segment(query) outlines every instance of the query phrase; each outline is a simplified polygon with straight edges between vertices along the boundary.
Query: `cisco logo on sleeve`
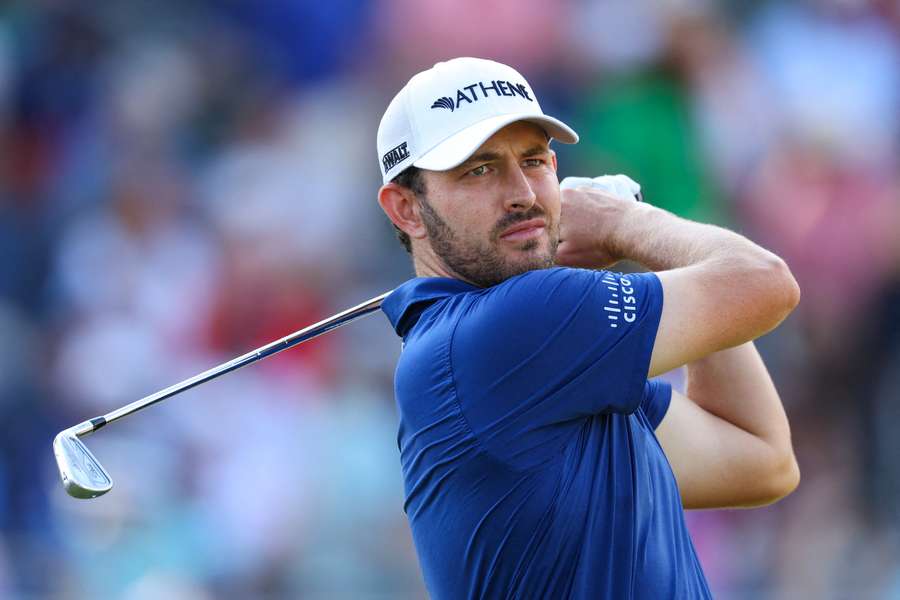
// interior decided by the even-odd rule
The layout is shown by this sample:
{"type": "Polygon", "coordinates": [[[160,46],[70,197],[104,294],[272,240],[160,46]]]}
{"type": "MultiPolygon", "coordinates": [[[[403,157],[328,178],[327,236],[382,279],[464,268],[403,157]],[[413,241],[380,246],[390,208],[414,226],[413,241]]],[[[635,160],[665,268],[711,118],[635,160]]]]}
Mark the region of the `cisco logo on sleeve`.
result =
{"type": "Polygon", "coordinates": [[[611,328],[618,328],[620,324],[630,324],[636,320],[636,302],[635,291],[631,281],[626,277],[616,275],[612,273],[605,273],[601,280],[611,292],[604,310],[611,328]]]}

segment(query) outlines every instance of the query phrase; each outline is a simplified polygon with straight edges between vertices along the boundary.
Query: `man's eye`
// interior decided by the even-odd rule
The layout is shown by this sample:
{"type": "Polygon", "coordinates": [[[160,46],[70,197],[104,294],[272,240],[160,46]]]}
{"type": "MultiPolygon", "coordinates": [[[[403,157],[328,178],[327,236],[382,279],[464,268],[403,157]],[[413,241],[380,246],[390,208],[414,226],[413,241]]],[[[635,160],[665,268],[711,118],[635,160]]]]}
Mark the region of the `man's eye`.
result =
{"type": "Polygon", "coordinates": [[[526,159],[525,162],[526,166],[540,166],[544,164],[544,160],[539,158],[529,158],[531,159],[526,159]]]}
{"type": "Polygon", "coordinates": [[[476,176],[481,176],[486,174],[487,173],[488,165],[482,165],[478,167],[477,167],[469,172],[472,175],[476,176]]]}

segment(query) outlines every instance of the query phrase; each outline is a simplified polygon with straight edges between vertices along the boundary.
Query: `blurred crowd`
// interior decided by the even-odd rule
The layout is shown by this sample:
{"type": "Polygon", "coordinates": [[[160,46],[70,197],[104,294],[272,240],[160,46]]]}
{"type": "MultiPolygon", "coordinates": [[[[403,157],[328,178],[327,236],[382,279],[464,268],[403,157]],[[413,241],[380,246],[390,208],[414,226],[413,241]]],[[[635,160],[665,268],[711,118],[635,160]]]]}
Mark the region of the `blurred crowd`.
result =
{"type": "Polygon", "coordinates": [[[624,172],[642,183],[645,199],[680,215],[733,227],[785,257],[801,284],[804,299],[793,317],[759,343],[789,411],[803,479],[797,493],[765,510],[690,512],[688,521],[713,591],[720,598],[900,598],[900,260],[900,5],[894,0],[703,1],[699,0],[265,0],[116,1],[12,0],[0,4],[0,503],[0,598],[168,598],[417,598],[425,595],[404,517],[391,383],[399,342],[381,314],[167,401],[87,440],[117,483],[112,493],[91,502],[67,498],[59,482],[49,443],[59,430],[102,414],[389,289],[412,275],[410,264],[374,199],[379,180],[374,133],[387,102],[413,73],[452,56],[472,55],[508,62],[529,78],[547,112],[568,121],[583,137],[576,147],[558,147],[561,176],[624,172]]]}

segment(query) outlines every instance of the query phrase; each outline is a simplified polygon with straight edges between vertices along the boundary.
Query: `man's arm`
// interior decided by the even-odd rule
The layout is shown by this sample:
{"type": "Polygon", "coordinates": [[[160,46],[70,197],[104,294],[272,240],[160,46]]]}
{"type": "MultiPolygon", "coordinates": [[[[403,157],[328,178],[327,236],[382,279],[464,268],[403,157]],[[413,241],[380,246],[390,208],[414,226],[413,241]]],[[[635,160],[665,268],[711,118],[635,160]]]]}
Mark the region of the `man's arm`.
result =
{"type": "Polygon", "coordinates": [[[792,492],[799,483],[799,469],[793,455],[788,422],[779,397],[762,360],[752,342],[712,354],[688,365],[687,398],[675,391],[668,412],[656,432],[678,482],[684,508],[701,508],[755,506],[771,503],[792,492]]]}
{"type": "Polygon", "coordinates": [[[558,264],[599,268],[623,259],[633,260],[657,272],[664,289],[664,305],[650,367],[650,376],[662,373],[717,351],[751,341],[773,329],[790,313],[799,301],[799,289],[787,266],[780,258],[740,235],[722,228],[685,220],[650,205],[616,198],[591,188],[562,191],[561,243],[557,257],[558,264]]]}
{"type": "Polygon", "coordinates": [[[751,346],[743,346],[777,326],[799,302],[799,289],[784,261],[738,234],[718,227],[691,222],[645,204],[615,198],[593,189],[564,190],[560,248],[557,260],[563,265],[599,267],[623,258],[634,260],[657,272],[663,288],[664,304],[649,369],[651,376],[688,363],[692,383],[687,393],[701,396],[692,403],[678,393],[658,430],[687,507],[753,505],[787,494],[796,483],[797,471],[785,415],[764,366],[751,346]]]}

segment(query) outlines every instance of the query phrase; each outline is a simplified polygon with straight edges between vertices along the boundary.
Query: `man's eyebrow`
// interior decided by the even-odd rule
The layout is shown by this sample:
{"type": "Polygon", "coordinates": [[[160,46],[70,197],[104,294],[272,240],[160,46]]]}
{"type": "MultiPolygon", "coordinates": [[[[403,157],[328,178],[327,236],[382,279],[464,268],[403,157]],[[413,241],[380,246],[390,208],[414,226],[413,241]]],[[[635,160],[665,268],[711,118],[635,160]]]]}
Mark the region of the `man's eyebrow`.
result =
{"type": "Polygon", "coordinates": [[[530,148],[522,153],[522,157],[530,157],[542,154],[549,153],[549,146],[543,145],[538,145],[530,148]]]}
{"type": "Polygon", "coordinates": [[[478,162],[488,162],[498,160],[501,155],[495,152],[486,151],[472,156],[462,163],[457,168],[461,169],[478,162]]]}
{"type": "MultiPolygon", "coordinates": [[[[463,169],[471,164],[495,161],[501,158],[500,154],[495,152],[487,151],[472,156],[458,166],[457,169],[463,169]]],[[[548,153],[549,151],[549,146],[543,145],[536,145],[524,151],[521,155],[522,158],[525,158],[548,153]]]]}

